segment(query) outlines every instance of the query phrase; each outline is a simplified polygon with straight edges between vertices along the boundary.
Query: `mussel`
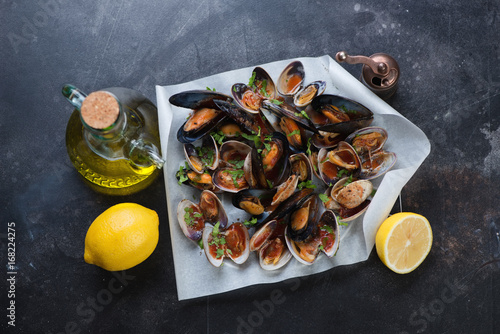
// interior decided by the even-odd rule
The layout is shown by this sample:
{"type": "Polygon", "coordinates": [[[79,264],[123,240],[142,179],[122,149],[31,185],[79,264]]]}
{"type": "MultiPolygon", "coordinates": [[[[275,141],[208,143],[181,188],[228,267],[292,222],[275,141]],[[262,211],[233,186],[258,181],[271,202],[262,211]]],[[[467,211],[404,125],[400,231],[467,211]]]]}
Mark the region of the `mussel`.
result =
{"type": "Polygon", "coordinates": [[[179,129],[177,133],[177,139],[182,143],[189,143],[195,141],[211,131],[226,116],[215,103],[214,100],[232,101],[232,98],[224,94],[207,90],[193,90],[179,93],[171,96],[169,102],[176,106],[194,110],[192,114],[188,119],[179,129]]]}
{"type": "Polygon", "coordinates": [[[313,112],[324,116],[322,117],[312,117],[312,122],[316,124],[319,131],[333,132],[335,133],[350,134],[358,129],[369,126],[373,120],[373,113],[369,109],[357,102],[343,97],[328,94],[324,94],[314,98],[310,105],[313,112]]]}

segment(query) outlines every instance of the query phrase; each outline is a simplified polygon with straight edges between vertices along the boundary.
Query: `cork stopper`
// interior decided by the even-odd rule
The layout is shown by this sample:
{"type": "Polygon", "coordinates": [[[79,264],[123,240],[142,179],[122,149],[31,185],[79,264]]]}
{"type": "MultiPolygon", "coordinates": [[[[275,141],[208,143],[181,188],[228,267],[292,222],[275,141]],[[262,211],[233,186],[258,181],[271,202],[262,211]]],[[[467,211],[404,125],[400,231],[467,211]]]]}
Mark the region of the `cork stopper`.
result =
{"type": "Polygon", "coordinates": [[[119,105],[115,97],[108,93],[103,91],[97,91],[88,95],[83,102],[81,108],[81,117],[86,124],[95,129],[104,129],[110,127],[117,120],[120,109],[119,105]]]}

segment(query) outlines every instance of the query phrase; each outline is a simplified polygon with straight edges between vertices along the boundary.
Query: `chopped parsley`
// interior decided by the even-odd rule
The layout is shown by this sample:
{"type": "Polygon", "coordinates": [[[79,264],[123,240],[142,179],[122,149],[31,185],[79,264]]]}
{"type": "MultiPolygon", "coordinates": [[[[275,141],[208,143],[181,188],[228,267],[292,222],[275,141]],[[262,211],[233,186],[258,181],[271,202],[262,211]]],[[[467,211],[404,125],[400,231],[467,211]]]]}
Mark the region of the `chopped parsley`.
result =
{"type": "Polygon", "coordinates": [[[311,120],[309,116],[305,111],[306,110],[301,110],[300,113],[296,113],[294,114],[298,117],[302,117],[305,118],[309,120],[311,120]]]}
{"type": "Polygon", "coordinates": [[[320,227],[320,229],[325,231],[333,235],[334,233],[333,228],[328,225],[324,225],[320,227]]]}
{"type": "Polygon", "coordinates": [[[194,213],[194,211],[191,207],[187,207],[183,210],[185,211],[184,218],[185,221],[188,226],[194,226],[196,222],[195,223],[195,218],[198,218],[203,217],[203,214],[202,214],[198,212],[194,213]]]}
{"type": "Polygon", "coordinates": [[[252,75],[250,79],[249,80],[248,86],[253,87],[255,87],[255,82],[256,72],[252,72],[252,75]]]}
{"type": "Polygon", "coordinates": [[[338,224],[341,226],[348,226],[348,223],[343,221],[339,219],[338,220],[338,224]]]}
{"type": "Polygon", "coordinates": [[[290,137],[294,135],[300,135],[300,130],[298,129],[293,131],[290,133],[286,135],[289,137],[290,137]]]}
{"type": "Polygon", "coordinates": [[[228,162],[233,165],[234,165],[235,168],[239,169],[243,168],[245,161],[246,160],[229,160],[228,162]]]}
{"type": "Polygon", "coordinates": [[[346,105],[343,105],[339,108],[343,111],[348,114],[357,114],[358,112],[359,111],[349,109],[346,107],[344,106],[346,105]]]}
{"type": "Polygon", "coordinates": [[[209,91],[214,91],[215,93],[216,89],[215,88],[211,89],[211,88],[207,86],[206,89],[209,91]]]}
{"type": "Polygon", "coordinates": [[[178,178],[178,184],[180,185],[186,181],[188,180],[187,174],[186,173],[189,168],[189,167],[186,161],[185,164],[185,166],[180,166],[179,170],[176,174],[176,175],[178,178]]]}
{"type": "Polygon", "coordinates": [[[377,191],[376,189],[373,189],[371,193],[371,197],[374,197],[377,191]]]}
{"type": "Polygon", "coordinates": [[[329,196],[325,194],[319,194],[318,196],[323,203],[327,203],[329,200],[329,196]]]}
{"type": "Polygon", "coordinates": [[[270,99],[269,101],[274,104],[276,105],[280,105],[284,103],[283,102],[275,99],[270,99]]]}
{"type": "Polygon", "coordinates": [[[351,182],[352,184],[353,179],[353,175],[351,174],[348,178],[344,184],[344,186],[346,186],[350,184],[351,182]]]}
{"type": "Polygon", "coordinates": [[[200,147],[196,147],[196,149],[197,153],[201,160],[205,165],[212,166],[214,162],[215,154],[214,150],[204,146],[200,147]]]}
{"type": "Polygon", "coordinates": [[[266,180],[269,188],[273,188],[273,185],[271,181],[267,179],[266,180]]]}
{"type": "Polygon", "coordinates": [[[244,221],[243,224],[247,227],[252,227],[258,223],[257,218],[253,217],[252,219],[248,221],[249,220],[244,221]]]}
{"type": "Polygon", "coordinates": [[[246,139],[254,142],[255,146],[256,147],[260,147],[262,143],[261,140],[261,129],[262,128],[258,127],[258,131],[257,135],[254,131],[252,131],[252,135],[248,135],[244,133],[241,133],[241,136],[246,139]]]}
{"type": "Polygon", "coordinates": [[[339,177],[342,177],[345,173],[346,175],[350,172],[349,171],[345,169],[341,169],[339,172],[338,170],[337,177],[341,178],[339,177]]]}
{"type": "Polygon", "coordinates": [[[226,172],[230,175],[233,181],[233,185],[237,188],[239,188],[238,179],[242,178],[244,175],[244,171],[242,170],[227,170],[226,172]]]}
{"type": "Polygon", "coordinates": [[[311,189],[315,189],[316,187],[317,186],[313,184],[311,180],[307,180],[307,181],[302,182],[297,185],[298,189],[301,190],[304,188],[311,189]]]}
{"type": "MultiPolygon", "coordinates": [[[[221,222],[217,222],[212,231],[212,239],[209,245],[215,245],[218,247],[226,244],[226,241],[222,233],[220,233],[219,227],[221,222]]],[[[223,257],[224,253],[224,249],[222,248],[217,248],[216,255],[217,258],[223,257]]]]}
{"type": "Polygon", "coordinates": [[[225,138],[226,138],[223,132],[219,130],[220,131],[209,133],[220,146],[225,138]]]}
{"type": "Polygon", "coordinates": [[[311,143],[312,137],[309,137],[307,143],[307,148],[306,153],[309,157],[312,153],[310,147],[311,149],[311,143]]]}

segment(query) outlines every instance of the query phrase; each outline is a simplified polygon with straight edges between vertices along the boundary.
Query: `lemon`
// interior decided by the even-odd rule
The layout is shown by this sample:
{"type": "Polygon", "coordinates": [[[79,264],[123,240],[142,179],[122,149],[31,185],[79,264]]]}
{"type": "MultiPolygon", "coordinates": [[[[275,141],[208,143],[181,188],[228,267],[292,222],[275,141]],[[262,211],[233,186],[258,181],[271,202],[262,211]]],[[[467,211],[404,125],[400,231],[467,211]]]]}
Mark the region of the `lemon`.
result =
{"type": "Polygon", "coordinates": [[[381,225],[376,235],[376,249],[379,257],[388,268],[399,274],[406,274],[416,269],[424,260],[429,253],[432,245],[433,236],[431,227],[427,219],[421,215],[408,212],[401,212],[393,215],[387,218],[381,225]]]}
{"type": "Polygon", "coordinates": [[[156,212],[138,204],[132,203],[123,203],[112,206],[106,210],[95,219],[89,228],[85,240],[85,245],[84,258],[85,262],[96,265],[110,271],[116,271],[125,270],[135,266],[149,257],[156,247],[159,239],[159,219],[156,212]]]}

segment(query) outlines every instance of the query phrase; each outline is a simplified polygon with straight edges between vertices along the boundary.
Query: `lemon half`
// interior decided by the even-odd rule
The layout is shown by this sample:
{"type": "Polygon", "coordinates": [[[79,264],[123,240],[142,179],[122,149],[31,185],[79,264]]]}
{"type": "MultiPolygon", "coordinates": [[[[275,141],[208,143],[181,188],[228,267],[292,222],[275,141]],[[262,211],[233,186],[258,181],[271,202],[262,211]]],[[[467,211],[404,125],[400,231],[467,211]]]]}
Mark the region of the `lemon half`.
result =
{"type": "Polygon", "coordinates": [[[427,219],[421,215],[408,212],[403,212],[392,215],[385,220],[380,227],[376,235],[376,249],[379,257],[388,268],[399,274],[405,274],[413,271],[421,264],[429,253],[432,245],[433,236],[431,227],[427,219]]]}
{"type": "Polygon", "coordinates": [[[159,217],[155,211],[134,203],[122,203],[111,207],[105,211],[95,219],[89,228],[85,240],[85,245],[84,258],[85,262],[96,265],[110,271],[116,271],[125,270],[135,266],[149,257],[156,247],[159,239],[159,217]]]}

